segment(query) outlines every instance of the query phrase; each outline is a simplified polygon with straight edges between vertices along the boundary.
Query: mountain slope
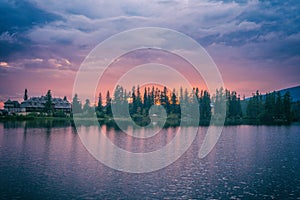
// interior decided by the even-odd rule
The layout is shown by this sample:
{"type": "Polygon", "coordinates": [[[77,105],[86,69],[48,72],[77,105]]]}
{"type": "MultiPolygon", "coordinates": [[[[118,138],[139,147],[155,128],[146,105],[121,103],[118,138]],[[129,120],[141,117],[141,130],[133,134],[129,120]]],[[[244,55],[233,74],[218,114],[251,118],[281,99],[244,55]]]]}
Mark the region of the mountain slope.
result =
{"type": "Polygon", "coordinates": [[[282,95],[283,95],[288,91],[289,91],[293,101],[300,101],[300,86],[296,86],[294,87],[288,88],[280,90],[279,90],[282,95]]]}

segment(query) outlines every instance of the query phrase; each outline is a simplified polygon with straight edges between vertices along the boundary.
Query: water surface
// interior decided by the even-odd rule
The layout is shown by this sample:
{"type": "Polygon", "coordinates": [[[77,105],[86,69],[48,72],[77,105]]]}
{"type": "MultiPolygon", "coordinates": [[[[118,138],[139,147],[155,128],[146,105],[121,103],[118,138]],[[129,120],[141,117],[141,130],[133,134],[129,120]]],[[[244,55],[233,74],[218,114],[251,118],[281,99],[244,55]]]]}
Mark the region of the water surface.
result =
{"type": "MultiPolygon", "coordinates": [[[[79,137],[74,128],[66,124],[52,124],[38,127],[23,123],[0,123],[0,199],[122,199],[239,199],[300,199],[300,126],[232,126],[225,127],[219,141],[211,153],[201,161],[198,157],[198,152],[207,128],[200,127],[197,136],[192,145],[181,158],[169,166],[161,170],[144,174],[133,174],[117,171],[102,164],[90,155],[81,142],[79,137]]],[[[135,152],[149,152],[162,147],[174,137],[176,129],[168,128],[150,138],[142,139],[131,137],[119,131],[103,127],[109,139],[122,148],[135,152]]],[[[82,127],[88,131],[98,130],[98,126],[82,127]]],[[[185,133],[189,134],[195,128],[185,128],[185,133]]]]}

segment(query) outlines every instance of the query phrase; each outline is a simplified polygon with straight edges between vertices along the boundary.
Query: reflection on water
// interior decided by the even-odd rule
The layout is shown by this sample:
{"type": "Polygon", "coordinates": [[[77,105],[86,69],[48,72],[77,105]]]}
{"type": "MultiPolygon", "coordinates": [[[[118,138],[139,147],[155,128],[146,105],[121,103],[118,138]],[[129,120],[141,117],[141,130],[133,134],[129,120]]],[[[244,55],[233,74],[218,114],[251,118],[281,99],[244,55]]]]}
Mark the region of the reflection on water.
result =
{"type": "MultiPolygon", "coordinates": [[[[195,140],[191,146],[181,158],[169,166],[161,170],[145,174],[133,174],[116,171],[100,163],[91,156],[83,146],[75,129],[71,125],[37,126],[23,123],[0,123],[0,199],[61,199],[65,198],[80,199],[142,199],[146,198],[151,199],[173,198],[184,199],[238,199],[296,199],[300,197],[300,126],[241,126],[225,127],[219,141],[211,153],[201,161],[198,157],[198,153],[206,132],[207,128],[201,126],[195,140]]],[[[129,136],[122,132],[102,126],[103,133],[115,144],[124,149],[134,152],[150,152],[160,148],[172,140],[177,129],[165,129],[151,137],[144,139],[129,136]]],[[[106,152],[106,142],[100,140],[100,150],[106,152]]],[[[91,132],[99,127],[91,126],[83,127],[91,132]]],[[[186,128],[186,134],[195,129],[186,128]]],[[[147,129],[139,134],[147,134],[147,129]]]]}
{"type": "Polygon", "coordinates": [[[60,119],[62,120],[48,119],[37,119],[37,120],[19,121],[7,121],[1,124],[7,129],[10,128],[45,128],[62,127],[67,127],[72,125],[71,121],[70,120],[60,119]]]}

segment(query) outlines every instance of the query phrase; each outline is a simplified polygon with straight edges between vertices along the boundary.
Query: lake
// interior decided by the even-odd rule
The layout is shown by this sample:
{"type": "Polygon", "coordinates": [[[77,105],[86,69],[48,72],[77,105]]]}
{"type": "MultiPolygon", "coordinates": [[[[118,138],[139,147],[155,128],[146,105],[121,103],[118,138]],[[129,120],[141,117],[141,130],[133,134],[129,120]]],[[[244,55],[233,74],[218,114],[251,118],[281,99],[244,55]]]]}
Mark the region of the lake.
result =
{"type": "MultiPolygon", "coordinates": [[[[0,199],[231,199],[300,199],[300,125],[284,126],[230,126],[224,127],[223,132],[217,144],[207,157],[199,160],[198,153],[208,127],[200,127],[196,137],[192,144],[184,154],[176,161],[170,165],[160,170],[148,173],[133,174],[115,170],[108,167],[97,160],[90,154],[83,145],[74,127],[64,123],[39,126],[31,125],[25,122],[6,122],[0,124],[0,199]]],[[[150,152],[167,144],[175,136],[176,128],[165,129],[152,137],[143,139],[131,137],[117,130],[103,126],[104,133],[114,143],[121,148],[134,152],[150,152]]],[[[88,131],[95,131],[98,127],[91,126],[82,128],[88,131]]],[[[185,134],[190,134],[196,128],[184,128],[185,134]]],[[[104,143],[102,151],[106,151],[104,143]]]]}

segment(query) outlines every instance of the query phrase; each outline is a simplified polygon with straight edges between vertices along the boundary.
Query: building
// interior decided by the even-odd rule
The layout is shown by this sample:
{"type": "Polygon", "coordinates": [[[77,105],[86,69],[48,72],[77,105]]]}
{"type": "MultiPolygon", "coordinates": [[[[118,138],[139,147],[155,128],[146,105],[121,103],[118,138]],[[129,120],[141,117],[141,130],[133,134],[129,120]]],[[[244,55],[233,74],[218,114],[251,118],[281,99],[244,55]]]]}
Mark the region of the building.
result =
{"type": "Polygon", "coordinates": [[[68,100],[64,100],[60,98],[52,98],[52,102],[54,110],[57,111],[61,111],[65,113],[71,113],[72,109],[72,105],[71,104],[68,100]]]}
{"type": "Polygon", "coordinates": [[[4,103],[4,111],[5,109],[8,113],[9,114],[15,113],[22,112],[22,108],[20,107],[20,103],[17,101],[12,101],[9,99],[5,102],[4,103]]]}
{"type": "MultiPolygon", "coordinates": [[[[20,106],[23,112],[44,112],[45,108],[45,105],[47,101],[47,97],[46,96],[43,96],[39,97],[32,97],[29,99],[22,102],[20,106]]],[[[71,113],[71,103],[66,100],[64,100],[60,98],[53,98],[51,99],[52,103],[52,107],[54,112],[58,112],[60,111],[66,113],[71,113]]]]}
{"type": "MultiPolygon", "coordinates": [[[[12,101],[9,99],[5,102],[4,103],[4,110],[9,114],[13,114],[17,113],[20,114],[34,112],[44,112],[45,110],[45,106],[47,101],[47,97],[46,96],[42,96],[40,97],[31,97],[31,98],[20,103],[17,101],[12,101]]],[[[72,109],[71,103],[66,100],[66,99],[57,98],[53,98],[51,99],[52,103],[52,108],[54,112],[58,112],[71,113],[72,109]]]]}

